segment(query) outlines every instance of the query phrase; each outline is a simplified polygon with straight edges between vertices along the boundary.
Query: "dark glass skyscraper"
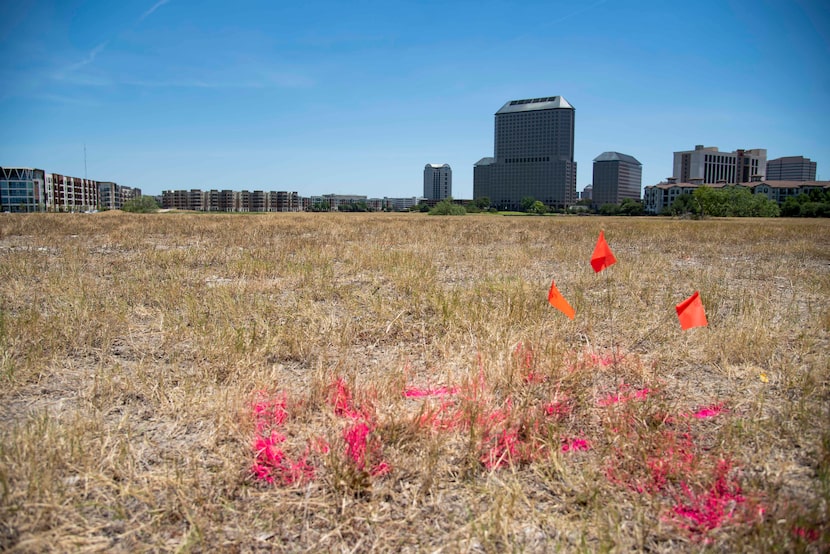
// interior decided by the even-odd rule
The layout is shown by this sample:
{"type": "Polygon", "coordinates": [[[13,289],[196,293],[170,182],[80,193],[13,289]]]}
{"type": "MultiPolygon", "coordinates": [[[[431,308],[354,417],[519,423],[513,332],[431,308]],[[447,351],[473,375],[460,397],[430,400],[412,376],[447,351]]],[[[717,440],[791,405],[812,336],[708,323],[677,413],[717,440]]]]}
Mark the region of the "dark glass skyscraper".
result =
{"type": "Polygon", "coordinates": [[[595,207],[605,204],[618,204],[625,199],[640,200],[642,175],[642,165],[637,159],[631,156],[617,152],[605,152],[594,159],[593,172],[592,203],[595,207]]]}
{"type": "Polygon", "coordinates": [[[523,198],[531,197],[551,207],[564,207],[576,202],[576,164],[573,159],[574,149],[574,108],[561,96],[530,99],[508,101],[495,115],[495,133],[494,156],[481,159],[474,167],[474,198],[489,197],[492,206],[501,209],[518,209],[523,198]]]}

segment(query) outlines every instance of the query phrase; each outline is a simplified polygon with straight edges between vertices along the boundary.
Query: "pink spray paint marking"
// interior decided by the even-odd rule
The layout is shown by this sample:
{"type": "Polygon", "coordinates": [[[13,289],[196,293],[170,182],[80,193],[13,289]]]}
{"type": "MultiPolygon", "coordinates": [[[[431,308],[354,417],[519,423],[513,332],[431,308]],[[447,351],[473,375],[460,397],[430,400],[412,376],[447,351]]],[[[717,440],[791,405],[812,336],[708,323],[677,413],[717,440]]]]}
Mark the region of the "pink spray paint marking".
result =
{"type": "Polygon", "coordinates": [[[458,394],[460,389],[457,387],[440,387],[432,389],[428,388],[419,388],[414,387],[406,389],[404,396],[408,398],[415,398],[439,396],[455,395],[458,394]]]}
{"type": "Polygon", "coordinates": [[[564,438],[562,442],[561,448],[562,452],[586,451],[591,449],[590,443],[587,440],[579,438],[564,438]]]}
{"type": "Polygon", "coordinates": [[[277,483],[285,486],[309,481],[314,479],[314,467],[307,461],[308,451],[295,460],[291,459],[279,445],[286,441],[286,436],[273,431],[268,437],[258,437],[254,442],[255,460],[251,471],[257,479],[272,483],[277,483]]]}
{"type": "Polygon", "coordinates": [[[635,400],[639,401],[644,399],[655,392],[654,390],[646,388],[642,389],[631,389],[629,385],[623,383],[620,387],[618,392],[610,394],[598,400],[597,401],[597,406],[604,407],[620,403],[624,403],[635,400]]]}
{"type": "Polygon", "coordinates": [[[495,443],[481,456],[481,461],[488,470],[492,470],[502,467],[511,463],[520,461],[521,457],[519,453],[520,440],[516,431],[510,430],[505,430],[497,436],[495,443]]]}
{"type": "Polygon", "coordinates": [[[549,403],[544,406],[544,412],[547,416],[562,419],[570,415],[572,411],[571,403],[566,399],[555,401],[549,403]]]}
{"type": "Polygon", "coordinates": [[[808,542],[814,542],[818,541],[820,537],[820,533],[818,529],[795,526],[792,530],[793,535],[802,539],[808,542]]]}
{"type": "Polygon", "coordinates": [[[728,413],[728,410],[724,408],[723,403],[719,404],[713,405],[699,409],[691,414],[691,417],[698,419],[706,419],[715,417],[724,413],[728,413]]]}
{"type": "Polygon", "coordinates": [[[728,462],[721,460],[718,464],[715,481],[708,490],[702,493],[695,492],[685,483],[680,484],[685,497],[673,508],[674,522],[691,533],[694,538],[702,538],[707,532],[722,526],[734,517],[737,506],[746,502],[740,487],[734,480],[726,479],[731,466],[728,462]]]}
{"type": "Polygon", "coordinates": [[[253,404],[253,411],[256,434],[260,435],[272,426],[280,426],[288,419],[287,400],[284,394],[277,398],[268,398],[266,391],[259,391],[256,399],[253,404]]]}
{"type": "Polygon", "coordinates": [[[373,439],[372,434],[376,427],[376,423],[369,413],[368,409],[360,410],[354,406],[351,391],[342,379],[338,379],[330,387],[330,403],[334,409],[335,415],[354,420],[351,424],[344,429],[343,436],[346,448],[345,453],[346,458],[352,462],[359,471],[367,471],[374,476],[386,475],[391,469],[388,463],[382,460],[382,446],[379,440],[373,439]]]}

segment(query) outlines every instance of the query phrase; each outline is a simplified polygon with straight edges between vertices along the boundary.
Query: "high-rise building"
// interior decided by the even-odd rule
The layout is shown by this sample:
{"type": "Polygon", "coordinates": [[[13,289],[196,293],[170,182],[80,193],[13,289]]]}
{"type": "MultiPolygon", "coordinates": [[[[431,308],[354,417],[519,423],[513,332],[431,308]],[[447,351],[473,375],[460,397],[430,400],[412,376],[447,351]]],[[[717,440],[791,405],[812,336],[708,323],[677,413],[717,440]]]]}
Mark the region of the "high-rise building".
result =
{"type": "Polygon", "coordinates": [[[426,164],[424,171],[424,197],[430,200],[442,200],[452,196],[452,171],[450,165],[446,164],[426,164]]]}
{"type": "Polygon", "coordinates": [[[765,180],[800,181],[816,181],[816,176],[817,164],[809,159],[802,156],[790,156],[773,159],[767,162],[765,180]]]}
{"type": "Polygon", "coordinates": [[[581,193],[579,193],[579,200],[592,200],[593,196],[593,185],[591,184],[586,185],[581,193]]]}
{"type": "Polygon", "coordinates": [[[474,198],[489,197],[492,206],[501,209],[518,209],[523,198],[530,197],[552,207],[563,207],[573,204],[576,199],[576,163],[574,159],[574,128],[575,110],[562,96],[547,97],[508,101],[495,115],[494,157],[483,158],[474,165],[474,198]]]}
{"type": "Polygon", "coordinates": [[[697,145],[694,150],[688,151],[674,152],[673,177],[680,182],[700,182],[704,184],[727,183],[745,183],[759,180],[764,177],[763,173],[766,168],[766,149],[737,150],[733,152],[720,152],[717,147],[705,147],[701,145],[697,145]]]}
{"type": "Polygon", "coordinates": [[[593,178],[592,203],[597,206],[605,204],[618,204],[624,199],[640,200],[640,196],[642,177],[642,164],[632,156],[615,152],[604,152],[594,159],[593,170],[593,178]]]}

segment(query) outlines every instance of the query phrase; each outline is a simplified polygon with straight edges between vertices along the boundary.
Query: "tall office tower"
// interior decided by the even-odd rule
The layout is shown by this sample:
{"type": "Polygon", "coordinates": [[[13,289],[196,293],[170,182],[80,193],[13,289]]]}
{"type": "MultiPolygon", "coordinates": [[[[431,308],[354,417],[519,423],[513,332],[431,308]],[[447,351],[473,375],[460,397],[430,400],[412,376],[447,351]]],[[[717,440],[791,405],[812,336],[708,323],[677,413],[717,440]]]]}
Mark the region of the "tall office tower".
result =
{"type": "Polygon", "coordinates": [[[597,206],[605,204],[618,204],[624,199],[630,199],[639,200],[642,180],[642,164],[632,156],[615,152],[605,152],[594,159],[593,170],[593,196],[592,203],[597,206]]]}
{"type": "Polygon", "coordinates": [[[423,196],[430,200],[442,200],[452,196],[452,171],[450,165],[446,164],[426,164],[424,171],[424,185],[423,196]]]}
{"type": "Polygon", "coordinates": [[[775,159],[767,162],[765,179],[770,180],[811,181],[816,181],[816,176],[817,164],[809,159],[802,156],[789,156],[775,159]]]}
{"type": "Polygon", "coordinates": [[[483,158],[474,165],[474,198],[489,197],[492,206],[501,209],[517,209],[524,197],[531,197],[551,207],[565,207],[576,202],[576,163],[573,158],[574,150],[574,128],[575,110],[562,96],[508,101],[495,115],[495,132],[494,157],[483,158]]]}
{"type": "Polygon", "coordinates": [[[706,147],[698,144],[693,151],[674,152],[673,175],[679,182],[686,182],[693,183],[697,181],[706,184],[710,184],[722,182],[731,184],[752,182],[764,178],[763,172],[766,168],[766,149],[739,150],[728,153],[719,151],[717,147],[706,147]]]}

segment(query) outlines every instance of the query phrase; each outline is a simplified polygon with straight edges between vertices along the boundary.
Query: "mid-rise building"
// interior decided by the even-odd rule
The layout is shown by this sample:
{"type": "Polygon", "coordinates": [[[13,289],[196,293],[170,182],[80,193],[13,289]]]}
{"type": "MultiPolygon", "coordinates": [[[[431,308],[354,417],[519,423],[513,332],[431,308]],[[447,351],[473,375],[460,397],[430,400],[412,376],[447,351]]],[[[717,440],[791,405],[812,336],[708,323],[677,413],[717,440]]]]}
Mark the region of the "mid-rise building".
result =
{"type": "Polygon", "coordinates": [[[141,189],[119,185],[113,182],[98,182],[100,208],[109,209],[121,209],[124,204],[130,200],[141,196],[141,189]]]}
{"type": "Polygon", "coordinates": [[[66,176],[55,173],[45,173],[46,204],[50,210],[61,211],[88,211],[97,209],[100,205],[98,182],[90,179],[66,176]]]}
{"type": "Polygon", "coordinates": [[[830,190],[830,181],[799,181],[765,180],[743,183],[729,183],[705,184],[697,180],[693,183],[679,182],[670,177],[667,181],[644,187],[643,196],[643,202],[646,213],[657,214],[668,208],[682,195],[692,195],[696,189],[705,186],[716,188],[727,187],[744,187],[748,189],[754,194],[761,194],[782,205],[789,197],[797,197],[814,189],[825,191],[830,190]]]}
{"type": "Polygon", "coordinates": [[[214,189],[205,192],[198,188],[189,190],[167,190],[163,191],[161,202],[162,209],[220,212],[283,212],[299,210],[299,200],[296,192],[278,191],[280,192],[218,190],[214,189]]]}
{"type": "Polygon", "coordinates": [[[766,168],[766,149],[758,149],[738,150],[731,152],[720,152],[717,147],[706,147],[702,145],[697,145],[694,150],[674,152],[673,169],[673,177],[680,182],[693,182],[700,179],[703,184],[728,183],[744,183],[756,181],[765,178],[763,174],[766,168]]]}
{"type": "Polygon", "coordinates": [[[640,200],[642,177],[642,164],[632,156],[615,152],[604,152],[594,159],[593,174],[592,205],[599,206],[606,204],[618,204],[625,199],[640,200]]]}
{"type": "Polygon", "coordinates": [[[41,169],[13,167],[0,167],[0,211],[7,212],[34,212],[46,210],[45,179],[45,172],[41,169]]]}
{"type": "Polygon", "coordinates": [[[765,178],[768,180],[791,181],[815,181],[816,178],[817,166],[816,162],[802,156],[788,156],[767,161],[765,178]]]}
{"type": "Polygon", "coordinates": [[[501,209],[518,209],[523,198],[531,197],[550,207],[563,207],[573,204],[576,199],[576,173],[577,165],[574,159],[574,133],[575,109],[562,96],[547,97],[509,101],[495,113],[494,156],[482,158],[474,167],[474,198],[489,197],[492,206],[501,209]]]}
{"type": "Polygon", "coordinates": [[[667,181],[644,187],[643,194],[643,206],[646,213],[653,214],[659,214],[665,209],[670,207],[680,195],[693,194],[694,190],[700,185],[695,183],[679,182],[673,178],[669,178],[667,181]]]}
{"type": "Polygon", "coordinates": [[[424,169],[424,197],[433,200],[442,200],[452,196],[452,171],[449,164],[427,164],[424,169]]]}

